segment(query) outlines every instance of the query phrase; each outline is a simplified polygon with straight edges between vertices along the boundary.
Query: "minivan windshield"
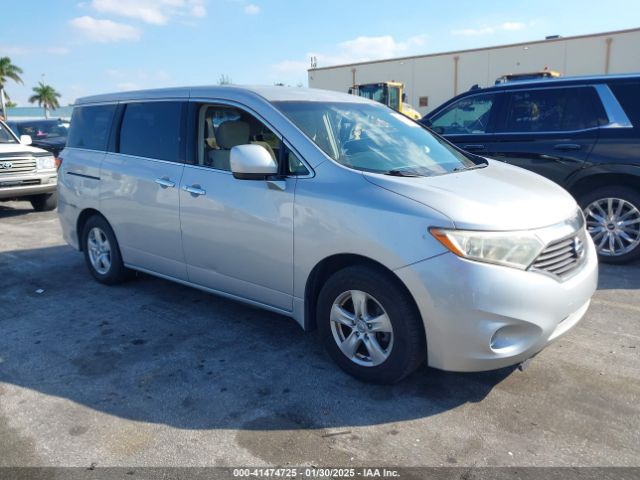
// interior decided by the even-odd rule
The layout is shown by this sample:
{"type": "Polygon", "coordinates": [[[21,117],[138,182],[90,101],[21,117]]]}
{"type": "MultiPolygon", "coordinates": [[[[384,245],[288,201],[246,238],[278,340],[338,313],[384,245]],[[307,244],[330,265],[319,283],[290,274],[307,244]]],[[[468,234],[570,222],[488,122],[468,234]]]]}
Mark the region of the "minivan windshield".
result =
{"type": "Polygon", "coordinates": [[[294,101],[274,102],[277,107],[321,149],[331,158],[342,165],[359,170],[401,176],[432,176],[479,167],[470,158],[407,117],[385,106],[364,103],[294,101]]]}

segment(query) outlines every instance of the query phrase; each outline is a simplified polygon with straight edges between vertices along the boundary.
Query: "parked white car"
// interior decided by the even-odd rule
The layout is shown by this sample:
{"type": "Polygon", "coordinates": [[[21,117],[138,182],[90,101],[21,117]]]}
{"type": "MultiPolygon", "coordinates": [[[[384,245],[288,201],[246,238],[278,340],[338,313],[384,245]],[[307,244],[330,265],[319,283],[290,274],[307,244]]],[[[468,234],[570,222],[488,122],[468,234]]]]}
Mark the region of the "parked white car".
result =
{"type": "Polygon", "coordinates": [[[50,152],[30,146],[32,141],[30,135],[22,135],[19,139],[4,122],[0,121],[0,201],[15,200],[29,200],[35,210],[40,211],[52,210],[56,208],[57,198],[57,176],[55,158],[50,152]]]}

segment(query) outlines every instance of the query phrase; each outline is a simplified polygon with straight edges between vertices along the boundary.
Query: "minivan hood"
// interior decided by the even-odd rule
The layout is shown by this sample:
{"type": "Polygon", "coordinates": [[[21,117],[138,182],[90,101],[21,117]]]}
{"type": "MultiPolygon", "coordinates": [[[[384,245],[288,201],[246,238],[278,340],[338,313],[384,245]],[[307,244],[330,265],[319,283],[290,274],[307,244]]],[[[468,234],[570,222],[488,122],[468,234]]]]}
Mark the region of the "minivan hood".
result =
{"type": "Polygon", "coordinates": [[[464,229],[501,231],[534,229],[559,223],[574,216],[578,207],[574,199],[561,187],[541,176],[523,169],[492,160],[488,160],[488,165],[483,168],[429,177],[398,177],[364,172],[364,177],[373,184],[414,200],[439,211],[450,218],[457,228],[464,229]]]}

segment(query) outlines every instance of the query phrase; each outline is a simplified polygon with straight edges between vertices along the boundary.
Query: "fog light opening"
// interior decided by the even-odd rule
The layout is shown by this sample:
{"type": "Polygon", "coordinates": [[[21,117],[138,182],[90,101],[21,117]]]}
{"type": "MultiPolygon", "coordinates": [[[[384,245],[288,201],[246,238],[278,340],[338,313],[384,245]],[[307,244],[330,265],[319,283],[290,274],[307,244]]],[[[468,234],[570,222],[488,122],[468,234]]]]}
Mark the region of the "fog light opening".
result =
{"type": "Polygon", "coordinates": [[[516,351],[523,351],[533,343],[539,334],[538,330],[525,325],[508,325],[500,328],[495,331],[490,340],[489,346],[493,352],[501,354],[510,354],[516,351]]]}

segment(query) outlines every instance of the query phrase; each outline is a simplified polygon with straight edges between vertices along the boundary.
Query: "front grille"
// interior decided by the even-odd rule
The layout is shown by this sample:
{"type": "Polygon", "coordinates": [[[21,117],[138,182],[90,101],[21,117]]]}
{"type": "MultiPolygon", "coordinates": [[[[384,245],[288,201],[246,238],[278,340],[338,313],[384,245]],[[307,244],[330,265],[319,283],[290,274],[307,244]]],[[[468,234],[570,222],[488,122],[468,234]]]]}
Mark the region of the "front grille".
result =
{"type": "Polygon", "coordinates": [[[552,242],[543,250],[532,264],[531,269],[545,272],[563,278],[569,275],[581,264],[584,257],[585,245],[585,237],[584,230],[582,229],[573,236],[552,242]]]}
{"type": "Polygon", "coordinates": [[[31,157],[19,157],[10,158],[4,157],[0,159],[0,176],[3,176],[13,174],[23,174],[32,172],[36,170],[36,159],[31,157]]]}

